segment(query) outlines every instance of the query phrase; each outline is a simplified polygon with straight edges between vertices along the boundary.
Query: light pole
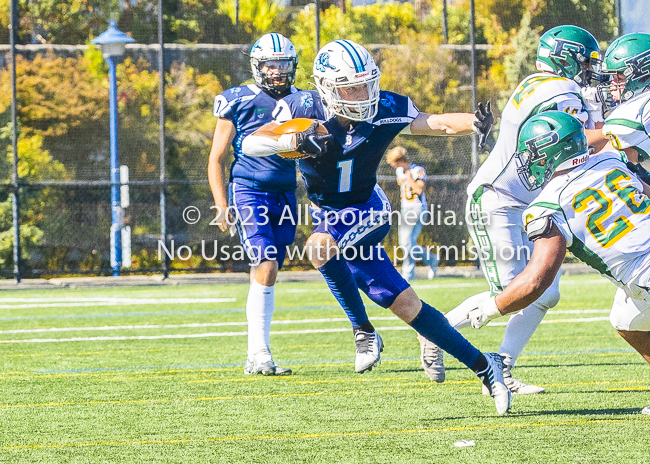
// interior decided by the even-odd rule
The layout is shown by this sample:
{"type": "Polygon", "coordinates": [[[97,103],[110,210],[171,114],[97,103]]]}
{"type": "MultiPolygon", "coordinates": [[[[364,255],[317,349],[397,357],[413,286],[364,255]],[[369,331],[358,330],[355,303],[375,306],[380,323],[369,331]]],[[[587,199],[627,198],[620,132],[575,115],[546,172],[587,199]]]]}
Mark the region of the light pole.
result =
{"type": "Polygon", "coordinates": [[[118,159],[118,122],[116,72],[116,59],[124,55],[126,43],[131,43],[136,41],[117,29],[115,21],[110,21],[108,29],[90,42],[101,47],[102,54],[107,62],[109,69],[109,102],[110,124],[110,161],[111,183],[111,266],[113,270],[113,276],[119,276],[122,263],[121,232],[124,220],[120,196],[120,171],[118,159]]]}

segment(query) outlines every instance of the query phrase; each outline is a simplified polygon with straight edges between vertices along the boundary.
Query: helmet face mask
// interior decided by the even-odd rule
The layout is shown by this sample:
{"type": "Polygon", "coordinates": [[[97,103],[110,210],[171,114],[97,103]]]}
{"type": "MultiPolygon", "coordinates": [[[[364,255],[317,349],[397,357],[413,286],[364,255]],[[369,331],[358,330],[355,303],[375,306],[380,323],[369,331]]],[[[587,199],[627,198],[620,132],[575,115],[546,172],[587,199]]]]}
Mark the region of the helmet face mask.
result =
{"type": "Polygon", "coordinates": [[[281,95],[287,92],[295,82],[298,59],[293,44],[285,37],[277,33],[270,33],[263,36],[255,42],[251,49],[250,58],[252,72],[256,84],[260,87],[276,95],[281,95]]]}
{"type": "Polygon", "coordinates": [[[637,96],[650,89],[650,34],[636,33],[623,36],[615,40],[606,51],[604,63],[604,73],[609,79],[598,86],[598,90],[607,112],[624,102],[637,96]]]}
{"type": "Polygon", "coordinates": [[[592,79],[600,80],[600,73],[601,63],[598,44],[595,38],[588,31],[576,26],[558,26],[548,31],[541,37],[538,49],[536,66],[538,70],[552,73],[573,80],[581,86],[586,87],[591,84],[592,79]]]}
{"type": "Polygon", "coordinates": [[[326,45],[319,51],[314,62],[314,72],[315,84],[318,91],[328,112],[353,121],[368,121],[375,117],[378,111],[379,95],[380,90],[379,86],[380,72],[369,52],[361,46],[348,40],[337,40],[326,45]]]}
{"type": "Polygon", "coordinates": [[[522,127],[519,134],[517,156],[519,163],[518,173],[523,183],[531,191],[541,187],[550,180],[555,172],[577,166],[587,161],[589,156],[585,132],[581,122],[567,113],[556,111],[551,111],[538,114],[529,119],[522,127]]]}

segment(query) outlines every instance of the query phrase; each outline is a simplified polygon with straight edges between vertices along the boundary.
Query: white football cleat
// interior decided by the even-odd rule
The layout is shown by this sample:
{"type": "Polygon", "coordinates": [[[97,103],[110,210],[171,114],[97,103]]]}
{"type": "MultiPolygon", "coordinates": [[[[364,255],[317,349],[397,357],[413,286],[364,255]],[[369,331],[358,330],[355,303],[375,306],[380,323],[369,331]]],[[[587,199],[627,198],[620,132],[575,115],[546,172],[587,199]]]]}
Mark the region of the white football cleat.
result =
{"type": "Polygon", "coordinates": [[[484,353],[488,363],[488,368],[476,375],[482,380],[484,386],[487,388],[490,395],[494,399],[497,412],[500,415],[507,413],[511,407],[512,394],[504,382],[503,373],[503,361],[501,357],[498,353],[484,353]]]}
{"type": "Polygon", "coordinates": [[[439,347],[422,336],[418,333],[418,339],[420,343],[421,351],[421,363],[425,372],[430,378],[432,380],[438,383],[443,383],[445,380],[445,367],[443,361],[443,350],[439,347]]]}
{"type": "MultiPolygon", "coordinates": [[[[525,395],[528,394],[540,394],[546,392],[545,388],[531,384],[527,384],[511,376],[511,372],[512,366],[504,365],[503,374],[505,383],[512,393],[513,394],[525,395]]],[[[487,387],[483,386],[482,393],[485,395],[490,395],[489,391],[487,387]]]]}
{"type": "Polygon", "coordinates": [[[283,368],[274,363],[273,359],[259,362],[258,359],[260,358],[254,358],[253,360],[247,359],[245,364],[244,371],[244,375],[261,374],[267,376],[283,376],[292,374],[292,370],[290,369],[283,368]]]}
{"type": "Polygon", "coordinates": [[[355,371],[358,373],[363,373],[371,370],[376,365],[381,363],[380,354],[383,349],[383,341],[379,334],[375,331],[371,333],[365,332],[361,330],[356,330],[355,335],[356,354],[355,363],[355,371]]]}
{"type": "Polygon", "coordinates": [[[648,406],[644,408],[641,412],[641,414],[643,414],[650,415],[650,406],[648,406]]]}

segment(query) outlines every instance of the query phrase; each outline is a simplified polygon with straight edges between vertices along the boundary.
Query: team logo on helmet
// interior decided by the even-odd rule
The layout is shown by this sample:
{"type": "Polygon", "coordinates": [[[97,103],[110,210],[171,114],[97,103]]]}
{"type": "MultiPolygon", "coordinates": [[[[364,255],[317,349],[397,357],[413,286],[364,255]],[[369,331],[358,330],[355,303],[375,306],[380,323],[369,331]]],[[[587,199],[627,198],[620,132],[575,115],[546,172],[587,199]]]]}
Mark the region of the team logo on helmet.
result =
{"type": "Polygon", "coordinates": [[[259,43],[261,39],[258,39],[254,44],[251,49],[251,53],[252,52],[258,49],[260,50],[264,50],[263,49],[259,44],[259,43]]]}
{"type": "Polygon", "coordinates": [[[544,133],[526,141],[525,143],[531,153],[538,153],[545,148],[546,148],[555,144],[559,141],[559,134],[554,131],[549,131],[551,132],[544,133]]]}
{"type": "Polygon", "coordinates": [[[320,72],[325,72],[326,70],[325,68],[336,70],[336,67],[335,67],[329,63],[330,56],[329,53],[325,52],[318,56],[316,61],[315,64],[315,68],[320,72]]]}
{"type": "Polygon", "coordinates": [[[581,62],[586,59],[585,54],[585,49],[584,45],[578,42],[568,40],[564,39],[556,39],[555,48],[550,56],[561,58],[568,58],[571,56],[576,56],[581,62]]]}
{"type": "Polygon", "coordinates": [[[650,75],[650,50],[649,50],[629,59],[625,62],[626,68],[624,74],[627,79],[634,79],[634,80],[650,75]]]}

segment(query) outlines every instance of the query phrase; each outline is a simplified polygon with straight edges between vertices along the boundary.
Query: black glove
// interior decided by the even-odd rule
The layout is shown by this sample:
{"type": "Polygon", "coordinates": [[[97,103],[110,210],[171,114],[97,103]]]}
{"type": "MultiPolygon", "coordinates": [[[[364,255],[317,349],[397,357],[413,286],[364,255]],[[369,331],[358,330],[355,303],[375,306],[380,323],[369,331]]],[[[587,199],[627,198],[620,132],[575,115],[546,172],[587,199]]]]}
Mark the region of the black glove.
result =
{"type": "Polygon", "coordinates": [[[473,123],[480,135],[479,144],[479,148],[483,148],[486,144],[487,138],[494,123],[494,118],[493,114],[491,110],[491,103],[492,102],[488,101],[485,107],[482,102],[479,102],[477,111],[475,112],[475,116],[478,120],[473,123]]]}
{"type": "Polygon", "coordinates": [[[305,130],[301,132],[297,132],[295,135],[296,139],[296,151],[311,157],[317,157],[321,156],[327,152],[327,145],[332,139],[332,135],[329,134],[325,135],[318,135],[317,131],[318,123],[314,122],[305,130]]]}
{"type": "Polygon", "coordinates": [[[631,171],[636,174],[638,178],[650,186],[650,174],[644,167],[639,164],[635,164],[628,161],[626,164],[631,171]]]}

